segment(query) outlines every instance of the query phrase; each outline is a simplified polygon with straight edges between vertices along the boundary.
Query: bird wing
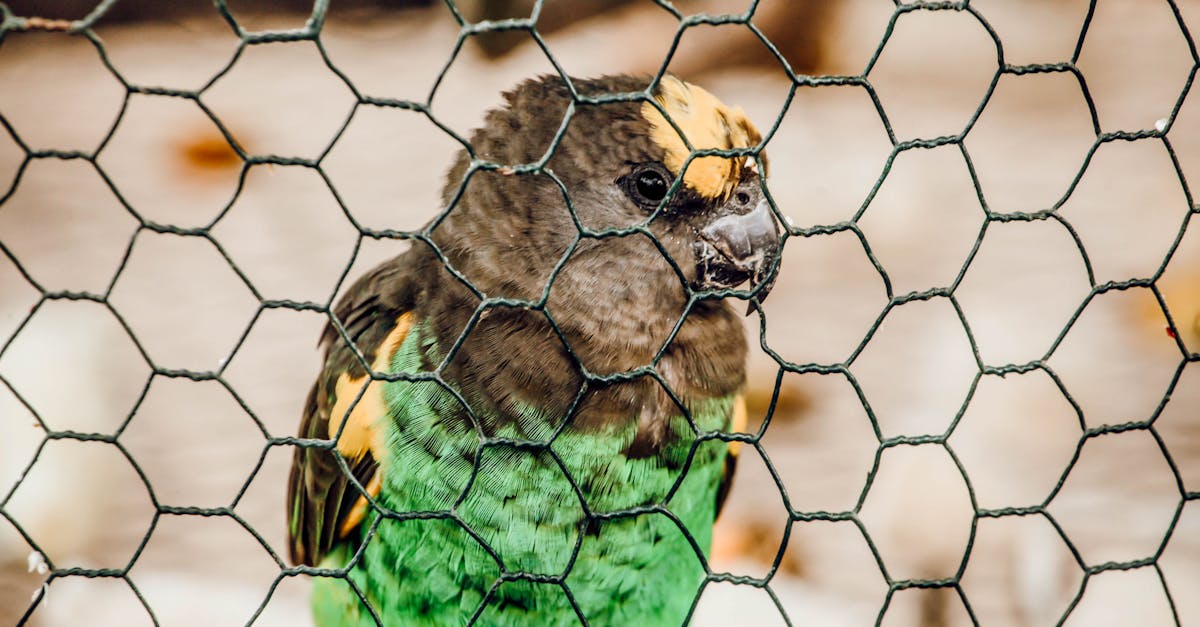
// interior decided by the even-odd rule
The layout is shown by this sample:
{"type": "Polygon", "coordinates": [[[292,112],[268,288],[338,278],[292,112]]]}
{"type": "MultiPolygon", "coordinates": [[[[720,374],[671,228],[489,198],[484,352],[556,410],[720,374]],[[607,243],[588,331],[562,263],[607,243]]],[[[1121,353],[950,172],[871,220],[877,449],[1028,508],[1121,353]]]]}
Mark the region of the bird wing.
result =
{"type": "Polygon", "coordinates": [[[325,365],[308,395],[299,431],[300,439],[335,440],[334,448],[296,446],[288,486],[288,526],[292,563],[317,566],[332,547],[361,525],[369,505],[363,491],[351,481],[351,476],[371,497],[377,496],[381,486],[380,464],[386,462],[383,449],[383,420],[387,411],[382,392],[384,380],[372,379],[371,373],[390,373],[390,360],[407,336],[413,321],[412,306],[413,288],[409,266],[402,255],[380,265],[354,283],[335,308],[335,315],[345,333],[345,338],[332,322],[325,327],[320,343],[326,348],[325,365]],[[337,456],[344,458],[349,475],[339,465],[337,456]],[[371,371],[364,367],[364,358],[371,371]]]}

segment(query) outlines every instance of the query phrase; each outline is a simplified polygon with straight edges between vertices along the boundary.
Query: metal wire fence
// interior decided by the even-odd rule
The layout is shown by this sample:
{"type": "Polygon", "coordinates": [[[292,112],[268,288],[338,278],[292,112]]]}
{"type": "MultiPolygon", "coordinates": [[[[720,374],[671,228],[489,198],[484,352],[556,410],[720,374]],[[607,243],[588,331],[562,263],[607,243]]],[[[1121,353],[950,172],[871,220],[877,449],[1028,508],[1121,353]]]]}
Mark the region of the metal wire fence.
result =
{"type": "MultiPolygon", "coordinates": [[[[1082,574],[1082,582],[1058,622],[1066,622],[1084,595],[1090,579],[1105,572],[1149,568],[1156,574],[1177,625],[1176,598],[1188,591],[1175,588],[1158,563],[1188,502],[1200,500],[1196,486],[1186,487],[1178,466],[1156,425],[1186,367],[1200,359],[1183,341],[1189,320],[1176,318],[1158,283],[1198,211],[1172,142],[1171,129],[1195,78],[1199,55],[1175,0],[1166,0],[1190,52],[1191,68],[1169,115],[1149,130],[1104,131],[1079,60],[1098,2],[1092,0],[1069,61],[1017,66],[1006,62],[1002,38],[973,2],[895,2],[893,14],[870,61],[860,74],[815,76],[797,74],[755,22],[758,1],[750,1],[744,12],[725,15],[689,14],[666,0],[653,3],[679,21],[671,53],[688,30],[705,25],[736,25],[753,33],[778,61],[778,69],[791,83],[779,117],[765,125],[763,143],[746,150],[694,150],[688,161],[707,156],[763,158],[799,89],[852,85],[868,92],[893,149],[868,197],[849,221],[808,228],[787,226],[783,241],[847,232],[859,240],[886,290],[888,302],[847,360],[828,364],[790,362],[767,343],[767,327],[788,321],[762,318],[757,344],[780,366],[773,399],[760,429],[751,433],[701,432],[693,421],[692,455],[707,441],[739,442],[755,450],[770,471],[790,515],[782,544],[764,577],[751,577],[713,570],[699,543],[666,503],[611,513],[591,512],[578,482],[551,444],[570,423],[566,421],[548,441],[523,441],[484,435],[468,403],[460,398],[480,435],[477,460],[491,447],[515,447],[548,455],[565,473],[585,512],[586,522],[647,515],[667,516],[687,537],[705,574],[687,617],[690,622],[707,585],[724,582],[763,589],[789,624],[806,622],[806,616],[790,613],[772,589],[793,525],[813,521],[842,521],[854,525],[869,548],[887,592],[876,619],[881,623],[897,593],[912,589],[945,589],[957,596],[974,624],[980,620],[962,583],[981,519],[1039,516],[1054,527],[1082,574]],[[1025,363],[986,364],[956,293],[992,225],[1004,222],[1054,222],[1070,233],[1086,271],[1090,291],[1042,357],[1025,363]],[[1001,212],[990,209],[965,141],[988,106],[1003,76],[1061,74],[1076,80],[1088,109],[1094,141],[1081,168],[1059,200],[1040,210],[1001,212]],[[1045,372],[1077,414],[1081,435],[1053,490],[1035,506],[984,508],[977,501],[971,476],[950,442],[983,377],[1045,372]],[[985,221],[964,263],[950,284],[925,291],[899,294],[860,224],[898,157],[907,152],[945,147],[959,151],[967,165],[985,221]],[[1189,204],[1179,209],[1179,228],[1170,248],[1153,274],[1121,281],[1099,282],[1090,255],[1072,222],[1059,211],[1077,187],[1097,150],[1112,142],[1154,142],[1169,153],[1189,204]],[[1102,294],[1147,288],[1158,301],[1179,355],[1169,388],[1152,413],[1120,424],[1089,425],[1080,406],[1049,361],[1090,303],[1102,294]],[[971,347],[976,369],[967,397],[944,433],[887,437],[851,367],[893,310],[915,301],[949,302],[971,347]],[[1154,553],[1129,561],[1089,563],[1049,508],[1091,440],[1133,432],[1150,435],[1171,470],[1179,496],[1170,523],[1154,553]],[[994,42],[997,62],[987,89],[961,133],[909,140],[900,139],[889,120],[888,105],[872,85],[872,71],[893,34],[898,20],[913,12],[957,12],[974,18],[994,42]],[[851,383],[874,430],[875,459],[854,507],[842,512],[796,510],[762,440],[771,426],[775,402],[785,373],[838,374],[851,383]],[[968,490],[973,510],[970,538],[953,577],[908,580],[894,576],[860,514],[886,451],[898,447],[938,447],[951,458],[968,490]]],[[[197,90],[170,89],[129,82],[109,59],[104,42],[94,30],[117,0],[103,0],[83,19],[68,21],[16,15],[0,2],[0,46],[11,33],[46,31],[91,42],[106,68],[125,90],[125,104],[100,145],[90,152],[34,149],[22,139],[23,131],[0,112],[0,123],[25,155],[11,186],[0,195],[0,213],[21,184],[23,171],[37,160],[79,160],[94,168],[138,225],[115,275],[104,291],[63,291],[38,282],[8,242],[0,241],[0,249],[41,296],[11,336],[0,339],[0,357],[48,301],[92,301],[106,308],[120,323],[156,377],[215,382],[228,389],[265,434],[269,432],[225,376],[224,367],[210,371],[170,369],[157,365],[110,296],[123,273],[138,233],[148,232],[209,241],[258,301],[258,314],[279,308],[325,315],[344,341],[352,342],[329,301],[307,302],[266,298],[212,232],[233,206],[233,200],[207,225],[191,228],[149,220],[106,172],[99,158],[124,119],[130,96],[140,95],[189,101],[203,111],[242,161],[241,191],[247,169],[262,164],[308,168],[319,174],[341,204],[337,186],[323,171],[323,162],[359,110],[372,107],[408,110],[420,114],[461,145],[472,158],[464,181],[477,172],[500,170],[517,176],[547,176],[566,189],[546,166],[578,107],[618,102],[647,101],[669,65],[670,53],[645,92],[596,96],[580,94],[538,31],[539,0],[528,18],[471,23],[451,0],[445,5],[461,28],[456,43],[423,102],[377,97],[361,90],[332,60],[321,40],[329,2],[317,0],[304,27],[291,30],[246,31],[224,0],[214,0],[214,9],[240,41],[229,61],[197,90]],[[478,155],[468,140],[440,119],[430,105],[444,78],[470,38],[495,31],[527,31],[574,97],[544,158],[525,164],[490,163],[478,155]],[[337,75],[357,100],[332,141],[315,158],[253,153],[239,143],[204,97],[228,73],[248,48],[273,43],[312,41],[329,70],[337,75]]],[[[31,470],[50,440],[103,442],[119,451],[138,473],[156,509],[154,520],[129,564],[121,568],[89,569],[48,564],[47,583],[70,577],[121,579],[133,590],[156,625],[155,609],[128,574],[160,519],[167,516],[227,517],[245,528],[278,565],[278,576],[250,621],[256,620],[281,582],[292,577],[331,577],[345,580],[366,603],[366,597],[345,571],[291,565],[233,506],[212,508],[166,505],[157,500],[151,479],[122,440],[122,433],[137,412],[136,406],[112,434],[54,430],[17,386],[0,374],[0,381],[37,419],[46,437],[26,468],[31,470]]],[[[519,581],[559,587],[581,624],[589,621],[572,593],[568,578],[574,559],[562,573],[533,573],[506,568],[504,555],[476,533],[458,511],[393,512],[371,499],[377,512],[367,541],[382,521],[432,517],[453,521],[473,536],[494,560],[500,572],[469,620],[478,622],[500,585],[519,581]]],[[[490,310],[515,306],[544,312],[551,286],[575,247],[586,239],[642,234],[654,238],[646,223],[625,229],[590,230],[581,224],[568,193],[565,201],[580,231],[537,299],[490,299],[447,263],[446,268],[474,292],[480,301],[459,343],[490,310]]],[[[355,255],[365,240],[410,240],[438,251],[432,228],[455,208],[447,207],[426,227],[414,231],[368,228],[343,205],[342,212],[358,234],[355,255]]],[[[666,344],[650,364],[615,376],[584,372],[583,397],[591,386],[649,376],[670,389],[656,368],[666,344]]],[[[6,508],[22,481],[1,488],[0,513],[40,555],[46,553],[6,508]]],[[[336,450],[336,442],[272,435],[263,450],[296,447],[336,450]]],[[[450,392],[454,389],[440,370],[418,374],[373,373],[375,379],[435,382],[450,392]]],[[[338,464],[360,493],[367,493],[340,454],[338,464]]],[[[22,623],[46,600],[44,592],[34,595],[22,623]]],[[[235,506],[250,485],[252,473],[234,500],[235,506]]],[[[338,283],[354,279],[347,264],[338,283]]],[[[366,604],[377,624],[387,620],[366,604]]],[[[734,296],[755,300],[755,293],[737,292],[734,296]]],[[[366,358],[355,348],[362,367],[369,368],[366,358]]],[[[691,303],[710,295],[690,294],[691,303]]],[[[245,341],[251,329],[247,325],[238,345],[245,341]]],[[[476,461],[468,486],[480,470],[476,461]]],[[[789,224],[775,207],[780,224],[789,224]]],[[[583,367],[567,345],[577,367],[583,367]]]]}

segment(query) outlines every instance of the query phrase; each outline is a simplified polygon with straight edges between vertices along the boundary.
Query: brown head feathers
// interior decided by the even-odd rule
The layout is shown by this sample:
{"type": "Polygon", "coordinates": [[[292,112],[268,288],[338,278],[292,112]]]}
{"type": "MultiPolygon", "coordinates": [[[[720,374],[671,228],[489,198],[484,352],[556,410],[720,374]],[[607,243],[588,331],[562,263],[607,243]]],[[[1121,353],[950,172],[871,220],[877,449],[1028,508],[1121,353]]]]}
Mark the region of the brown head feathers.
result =
{"type": "MultiPolygon", "coordinates": [[[[735,157],[703,156],[692,158],[693,151],[754,149],[762,142],[762,135],[740,107],[727,105],[703,88],[665,74],[652,91],[651,100],[616,102],[594,107],[576,107],[575,118],[586,144],[596,144],[596,130],[602,128],[615,135],[613,145],[590,146],[626,159],[635,158],[631,151],[639,148],[663,163],[676,176],[682,175],[687,189],[704,199],[724,201],[739,182],[744,168],[755,168],[754,156],[735,157]]],[[[506,107],[490,112],[487,126],[472,141],[485,159],[505,164],[530,163],[542,158],[572,97],[569,89],[558,75],[545,75],[525,81],[504,94],[506,107]],[[512,142],[512,133],[522,134],[522,141],[512,142]]],[[[652,79],[647,76],[616,75],[589,79],[572,78],[576,92],[585,97],[601,97],[608,94],[627,94],[641,92],[652,79]]],[[[766,154],[761,154],[762,163],[766,166],[766,154]]],[[[574,159],[589,159],[578,155],[574,159]]]]}

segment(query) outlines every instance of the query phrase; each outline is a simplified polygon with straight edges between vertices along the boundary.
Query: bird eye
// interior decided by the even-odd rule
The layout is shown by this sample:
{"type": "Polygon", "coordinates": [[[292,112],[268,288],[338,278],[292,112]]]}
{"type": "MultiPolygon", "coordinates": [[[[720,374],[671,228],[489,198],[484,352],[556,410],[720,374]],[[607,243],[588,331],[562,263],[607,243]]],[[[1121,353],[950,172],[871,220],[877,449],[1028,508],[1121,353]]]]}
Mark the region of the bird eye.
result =
{"type": "Polygon", "coordinates": [[[658,164],[644,164],[637,167],[626,180],[627,191],[633,200],[641,205],[651,207],[657,206],[666,197],[670,184],[662,167],[658,164]]]}

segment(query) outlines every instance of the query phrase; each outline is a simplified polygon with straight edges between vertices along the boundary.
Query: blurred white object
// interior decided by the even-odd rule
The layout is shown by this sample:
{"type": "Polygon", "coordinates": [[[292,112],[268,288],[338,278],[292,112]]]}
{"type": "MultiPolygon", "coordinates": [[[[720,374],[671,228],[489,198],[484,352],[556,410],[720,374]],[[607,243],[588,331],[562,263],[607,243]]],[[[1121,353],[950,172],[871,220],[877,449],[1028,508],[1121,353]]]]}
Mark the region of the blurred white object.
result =
{"type": "Polygon", "coordinates": [[[30,553],[27,559],[28,567],[29,572],[36,572],[40,575],[44,575],[49,572],[49,568],[45,560],[45,557],[39,552],[35,550],[30,553]]]}
{"type": "MultiPolygon", "coordinates": [[[[109,481],[127,464],[115,447],[102,443],[59,439],[46,442],[34,467],[28,467],[46,434],[43,427],[7,387],[0,387],[0,488],[6,495],[17,480],[21,483],[5,509],[37,543],[41,553],[34,552],[39,562],[29,562],[33,569],[44,574],[47,560],[56,567],[69,567],[90,550],[103,527],[111,498],[109,481]]],[[[119,353],[111,348],[115,338],[111,334],[117,326],[99,304],[47,301],[0,358],[0,372],[51,429],[91,433],[111,433],[119,423],[118,409],[106,374],[112,365],[107,357],[119,353]]],[[[30,548],[17,533],[0,533],[0,561],[34,559],[30,548]]]]}

